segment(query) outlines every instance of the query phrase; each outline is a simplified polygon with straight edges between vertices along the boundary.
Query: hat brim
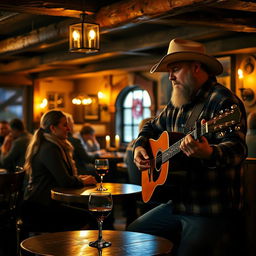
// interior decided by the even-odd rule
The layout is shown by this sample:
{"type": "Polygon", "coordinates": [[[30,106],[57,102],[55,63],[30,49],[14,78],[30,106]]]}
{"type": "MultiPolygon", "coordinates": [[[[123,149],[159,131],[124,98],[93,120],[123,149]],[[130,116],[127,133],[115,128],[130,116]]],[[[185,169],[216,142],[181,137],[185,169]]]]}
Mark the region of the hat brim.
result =
{"type": "Polygon", "coordinates": [[[198,61],[206,65],[211,73],[211,74],[216,75],[220,75],[223,71],[223,67],[221,63],[215,58],[211,56],[203,54],[187,51],[189,52],[181,52],[171,53],[165,56],[156,64],[151,68],[150,73],[159,72],[168,72],[168,64],[184,61],[198,61]]]}

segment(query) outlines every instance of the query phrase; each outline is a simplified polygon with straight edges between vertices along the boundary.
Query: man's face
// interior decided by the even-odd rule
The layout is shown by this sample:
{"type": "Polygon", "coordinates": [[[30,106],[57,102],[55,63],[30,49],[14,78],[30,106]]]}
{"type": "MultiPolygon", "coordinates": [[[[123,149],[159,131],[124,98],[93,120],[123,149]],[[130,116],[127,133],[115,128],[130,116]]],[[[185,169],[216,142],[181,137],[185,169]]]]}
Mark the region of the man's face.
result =
{"type": "Polygon", "coordinates": [[[8,124],[4,123],[0,123],[0,136],[4,136],[3,137],[9,134],[10,130],[9,124],[7,123],[8,124]]]}
{"type": "Polygon", "coordinates": [[[193,64],[190,62],[178,62],[180,63],[175,63],[168,66],[169,74],[169,79],[172,83],[173,89],[171,97],[171,101],[174,106],[179,108],[187,104],[191,101],[191,98],[195,88],[195,79],[193,75],[192,68],[193,64]]]}

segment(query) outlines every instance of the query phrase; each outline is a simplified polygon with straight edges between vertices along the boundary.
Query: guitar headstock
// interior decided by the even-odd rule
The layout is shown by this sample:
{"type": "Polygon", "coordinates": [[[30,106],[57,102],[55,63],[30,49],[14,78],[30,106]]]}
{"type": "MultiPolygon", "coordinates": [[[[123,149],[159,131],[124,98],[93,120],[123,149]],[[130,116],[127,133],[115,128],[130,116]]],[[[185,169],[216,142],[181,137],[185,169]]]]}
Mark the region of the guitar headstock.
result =
{"type": "Polygon", "coordinates": [[[205,128],[207,131],[208,132],[216,132],[223,131],[229,129],[234,128],[237,123],[239,123],[239,122],[241,118],[241,113],[237,105],[232,105],[231,108],[221,112],[218,116],[216,116],[205,124],[205,128]]]}

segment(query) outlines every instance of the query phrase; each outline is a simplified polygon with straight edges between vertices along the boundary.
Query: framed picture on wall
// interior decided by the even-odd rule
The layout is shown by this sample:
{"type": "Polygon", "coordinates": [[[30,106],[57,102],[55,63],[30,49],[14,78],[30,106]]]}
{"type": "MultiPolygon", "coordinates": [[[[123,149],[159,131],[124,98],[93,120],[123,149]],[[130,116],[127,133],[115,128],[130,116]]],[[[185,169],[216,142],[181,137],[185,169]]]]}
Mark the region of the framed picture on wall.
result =
{"type": "Polygon", "coordinates": [[[84,106],[84,120],[87,121],[96,121],[100,120],[100,110],[99,103],[97,95],[88,95],[91,100],[91,103],[87,105],[84,106]]]}
{"type": "Polygon", "coordinates": [[[61,109],[65,107],[65,103],[64,98],[65,94],[64,93],[54,92],[48,92],[47,94],[48,106],[48,110],[53,109],[58,108],[56,109],[61,109]]]}

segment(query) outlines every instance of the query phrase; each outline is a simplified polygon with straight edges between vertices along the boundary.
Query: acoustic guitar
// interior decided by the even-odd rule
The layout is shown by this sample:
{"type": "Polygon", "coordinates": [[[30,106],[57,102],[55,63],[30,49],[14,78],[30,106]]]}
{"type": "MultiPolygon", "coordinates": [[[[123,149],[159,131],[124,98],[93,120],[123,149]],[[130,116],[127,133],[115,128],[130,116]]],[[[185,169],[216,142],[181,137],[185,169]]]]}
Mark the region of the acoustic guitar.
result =
{"type": "MultiPolygon", "coordinates": [[[[152,196],[154,191],[157,186],[164,184],[166,180],[168,175],[169,165],[169,160],[181,151],[180,146],[183,137],[170,146],[169,145],[169,141],[170,141],[168,132],[164,131],[157,140],[149,139],[149,152],[151,165],[150,169],[142,171],[142,198],[144,202],[148,202],[152,196]]],[[[220,136],[224,136],[225,132],[229,131],[231,132],[233,128],[238,129],[240,128],[234,126],[240,121],[241,115],[240,111],[236,105],[233,105],[230,110],[221,111],[219,115],[201,125],[197,124],[194,126],[196,126],[192,131],[188,133],[192,135],[194,139],[198,139],[202,136],[208,133],[213,133],[220,132],[220,136]]]]}

